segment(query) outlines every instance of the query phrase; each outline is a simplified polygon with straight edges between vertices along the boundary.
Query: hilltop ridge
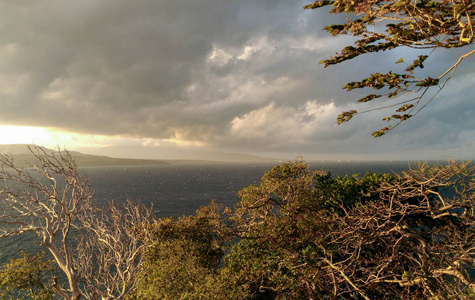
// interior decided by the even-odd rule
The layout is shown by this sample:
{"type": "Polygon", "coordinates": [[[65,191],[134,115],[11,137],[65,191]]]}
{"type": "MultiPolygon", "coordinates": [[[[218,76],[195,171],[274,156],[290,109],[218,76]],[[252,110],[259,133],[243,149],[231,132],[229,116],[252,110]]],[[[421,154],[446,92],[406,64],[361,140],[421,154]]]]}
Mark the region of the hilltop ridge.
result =
{"type": "MultiPolygon", "coordinates": [[[[134,165],[138,166],[151,165],[165,165],[189,163],[214,163],[219,162],[242,163],[273,163],[280,160],[270,158],[264,158],[249,154],[242,154],[213,151],[204,152],[196,151],[194,153],[182,152],[177,151],[174,156],[159,158],[155,158],[151,157],[152,153],[148,149],[141,152],[139,148],[133,147],[129,148],[125,147],[114,148],[112,149],[106,148],[92,150],[92,148],[79,151],[68,150],[79,167],[89,167],[94,166],[98,167],[105,166],[130,166],[134,165]],[[132,152],[136,153],[136,155],[143,158],[126,157],[132,152]],[[88,154],[82,153],[91,150],[92,154],[88,154]],[[112,157],[112,155],[118,156],[120,157],[112,157]]],[[[27,166],[34,162],[35,158],[28,149],[29,147],[42,149],[47,153],[58,153],[61,149],[52,149],[38,145],[28,144],[8,144],[4,145],[0,145],[0,155],[12,155],[17,166],[22,167],[27,166]]]]}
{"type": "MultiPolygon", "coordinates": [[[[144,159],[116,158],[107,156],[86,154],[76,151],[69,151],[76,163],[79,167],[100,166],[120,166],[143,165],[168,165],[170,163],[162,160],[144,159]]],[[[58,153],[60,149],[54,150],[42,146],[27,144],[10,144],[6,145],[0,145],[0,154],[5,155],[12,155],[13,158],[17,166],[22,167],[29,165],[35,161],[34,155],[29,151],[29,147],[38,147],[48,153],[58,153]]]]}

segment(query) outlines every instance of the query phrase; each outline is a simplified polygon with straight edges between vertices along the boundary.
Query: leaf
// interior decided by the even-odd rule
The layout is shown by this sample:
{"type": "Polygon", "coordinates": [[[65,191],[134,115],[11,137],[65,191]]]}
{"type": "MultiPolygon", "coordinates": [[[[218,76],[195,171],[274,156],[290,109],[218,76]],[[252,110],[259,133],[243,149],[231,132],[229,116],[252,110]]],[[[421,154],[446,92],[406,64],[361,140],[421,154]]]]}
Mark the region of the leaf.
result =
{"type": "Polygon", "coordinates": [[[434,86],[438,84],[439,83],[439,79],[435,79],[430,77],[428,77],[423,80],[417,83],[416,82],[416,86],[427,87],[434,86]]]}
{"type": "Polygon", "coordinates": [[[392,127],[391,126],[383,128],[378,131],[373,132],[371,135],[376,138],[376,137],[380,137],[386,133],[387,131],[391,130],[392,127]]]}
{"type": "Polygon", "coordinates": [[[406,114],[403,115],[395,114],[390,117],[394,119],[399,119],[400,121],[404,121],[410,118],[411,116],[412,118],[412,115],[406,114]]]}
{"type": "Polygon", "coordinates": [[[338,115],[337,122],[338,125],[340,125],[344,122],[348,122],[353,116],[353,115],[357,113],[357,111],[355,110],[351,110],[347,112],[343,112],[342,114],[338,115]]]}
{"type": "Polygon", "coordinates": [[[323,0],[321,1],[316,1],[316,2],[312,4],[306,5],[302,8],[307,9],[316,9],[333,3],[334,1],[323,0]]]}
{"type": "Polygon", "coordinates": [[[418,67],[422,69],[423,68],[424,68],[423,62],[429,57],[426,55],[422,55],[418,56],[418,59],[414,60],[413,64],[407,68],[406,67],[406,71],[408,71],[412,73],[413,70],[418,67]]]}
{"type": "Polygon", "coordinates": [[[381,97],[382,95],[371,94],[358,100],[357,102],[364,102],[362,103],[367,102],[373,100],[373,99],[381,97]]]}
{"type": "Polygon", "coordinates": [[[403,112],[415,106],[412,104],[407,104],[405,105],[404,105],[397,110],[397,112],[403,112]]]}
{"type": "Polygon", "coordinates": [[[403,63],[404,62],[403,58],[400,58],[397,62],[396,60],[396,64],[403,63]]]}

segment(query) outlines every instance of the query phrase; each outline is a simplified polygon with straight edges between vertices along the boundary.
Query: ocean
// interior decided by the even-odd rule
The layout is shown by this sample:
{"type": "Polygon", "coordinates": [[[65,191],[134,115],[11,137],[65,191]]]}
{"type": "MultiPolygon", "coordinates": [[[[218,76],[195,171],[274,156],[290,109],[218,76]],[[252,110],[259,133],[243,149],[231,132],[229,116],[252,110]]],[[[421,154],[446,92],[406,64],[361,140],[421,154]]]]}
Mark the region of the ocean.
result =
{"type": "MultiPolygon", "coordinates": [[[[103,203],[112,200],[120,202],[129,199],[140,202],[148,206],[153,205],[154,214],[158,217],[176,217],[193,214],[199,207],[209,204],[212,199],[225,206],[232,208],[239,200],[237,193],[241,188],[254,184],[258,184],[263,174],[277,164],[263,163],[222,163],[182,162],[168,165],[148,166],[83,167],[80,171],[88,176],[91,184],[95,189],[94,202],[103,203]]],[[[398,161],[390,162],[310,162],[309,165],[312,170],[326,170],[335,176],[351,175],[356,173],[362,175],[367,172],[376,173],[387,173],[398,172],[408,169],[409,162],[398,161]]],[[[0,239],[0,266],[6,263],[12,258],[17,257],[21,250],[34,253],[41,249],[38,245],[35,234],[29,233],[18,236],[0,239]]]]}
{"type": "MultiPolygon", "coordinates": [[[[254,184],[258,184],[264,172],[269,170],[276,164],[262,163],[253,164],[247,163],[184,163],[165,166],[153,166],[84,168],[83,171],[89,176],[91,184],[96,188],[95,201],[104,201],[113,199],[119,201],[124,201],[128,198],[136,201],[140,200],[145,205],[153,204],[154,213],[158,217],[175,217],[192,214],[200,207],[207,204],[213,199],[224,206],[233,207],[239,200],[237,192],[244,187],[254,184]]],[[[309,163],[311,170],[328,170],[335,176],[351,175],[356,173],[362,175],[367,172],[377,173],[392,172],[399,172],[408,168],[409,162],[313,162],[309,163]]]]}

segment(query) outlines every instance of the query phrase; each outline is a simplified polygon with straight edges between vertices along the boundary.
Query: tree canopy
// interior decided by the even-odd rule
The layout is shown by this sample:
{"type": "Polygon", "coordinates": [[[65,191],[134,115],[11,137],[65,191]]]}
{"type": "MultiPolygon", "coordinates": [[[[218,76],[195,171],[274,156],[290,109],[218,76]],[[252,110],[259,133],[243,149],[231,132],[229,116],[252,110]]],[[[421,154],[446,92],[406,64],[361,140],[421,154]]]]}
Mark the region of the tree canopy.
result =
{"type": "MultiPolygon", "coordinates": [[[[326,6],[331,6],[330,14],[347,14],[347,23],[327,25],[323,28],[334,36],[343,35],[351,35],[358,38],[353,45],[345,46],[336,56],[320,61],[326,67],[344,62],[355,58],[363,54],[390,50],[400,47],[408,47],[417,49],[458,48],[473,44],[475,23],[475,2],[468,0],[320,0],[303,7],[307,9],[320,9],[326,6]]],[[[390,71],[386,73],[375,73],[360,81],[347,83],[343,88],[349,91],[354,89],[371,88],[379,92],[371,93],[359,99],[358,102],[366,102],[385,97],[399,99],[396,102],[378,109],[394,107],[397,112],[383,119],[388,122],[397,122],[394,126],[390,125],[372,133],[375,138],[381,136],[404,121],[415,115],[432,100],[454,74],[458,66],[463,59],[475,53],[475,48],[458,57],[450,68],[436,75],[418,78],[416,72],[424,67],[424,63],[431,53],[420,55],[416,58],[411,59],[403,72],[397,73],[390,71]],[[434,94],[428,95],[427,91],[432,88],[437,90],[434,94]]],[[[354,109],[340,114],[337,119],[338,124],[349,121],[358,112],[354,109]]],[[[395,63],[406,63],[403,57],[395,63]]]]}
{"type": "Polygon", "coordinates": [[[44,260],[45,253],[44,252],[34,255],[21,251],[20,257],[18,258],[11,259],[10,263],[0,267],[0,299],[23,299],[46,300],[50,300],[53,296],[53,289],[49,287],[45,283],[45,279],[54,269],[52,266],[52,260],[44,260]]]}
{"type": "Polygon", "coordinates": [[[259,184],[244,188],[239,192],[241,200],[233,210],[222,209],[214,203],[197,211],[196,216],[183,217],[177,220],[163,219],[152,224],[158,243],[148,249],[140,282],[128,299],[273,299],[473,299],[475,290],[474,280],[475,247],[474,182],[475,168],[463,163],[452,163],[430,167],[426,163],[401,174],[368,174],[361,176],[332,177],[329,173],[321,171],[312,172],[305,163],[300,161],[277,166],[265,173],[259,184]]]}
{"type": "Polygon", "coordinates": [[[33,149],[39,161],[35,169],[17,169],[10,156],[0,156],[0,177],[3,181],[0,194],[5,211],[0,216],[0,238],[32,231],[38,233],[41,245],[51,253],[52,261],[41,255],[22,255],[0,268],[0,296],[7,299],[35,295],[36,299],[60,297],[64,299],[338,299],[473,299],[475,295],[475,167],[463,162],[432,166],[421,164],[400,174],[371,174],[335,177],[324,171],[313,171],[301,160],[276,166],[264,174],[259,184],[246,187],[239,191],[240,200],[233,209],[225,208],[214,202],[197,210],[195,215],[172,218],[155,219],[150,209],[129,201],[123,205],[92,206],[92,190],[85,176],[80,175],[69,153],[48,153],[33,149]],[[64,283],[52,272],[53,268],[64,273],[64,283]]]}

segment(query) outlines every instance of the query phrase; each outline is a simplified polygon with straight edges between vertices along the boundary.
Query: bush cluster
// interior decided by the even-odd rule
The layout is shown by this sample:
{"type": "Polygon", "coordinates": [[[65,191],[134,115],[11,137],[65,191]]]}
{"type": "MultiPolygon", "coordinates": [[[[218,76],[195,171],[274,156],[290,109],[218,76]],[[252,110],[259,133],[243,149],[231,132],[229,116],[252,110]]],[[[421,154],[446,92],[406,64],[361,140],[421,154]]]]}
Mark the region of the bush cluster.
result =
{"type": "Polygon", "coordinates": [[[475,244],[473,170],[465,164],[450,163],[444,166],[419,165],[416,169],[400,174],[366,174],[361,177],[356,176],[334,177],[324,171],[311,172],[305,162],[297,161],[277,166],[265,173],[259,185],[252,185],[240,191],[241,200],[233,210],[220,208],[216,203],[198,210],[196,214],[176,220],[164,219],[155,221],[157,245],[148,249],[140,283],[129,298],[134,299],[398,299],[430,298],[435,299],[462,299],[475,297],[473,282],[474,274],[475,244]]]}
{"type": "MultiPolygon", "coordinates": [[[[223,208],[214,201],[188,217],[156,219],[152,222],[137,224],[128,231],[139,239],[146,238],[140,254],[140,269],[125,299],[473,299],[475,295],[474,279],[475,275],[475,168],[466,163],[450,162],[444,165],[419,164],[415,169],[399,174],[371,174],[337,177],[323,171],[311,171],[304,161],[294,161],[277,166],[264,174],[259,185],[250,185],[239,192],[241,200],[233,209],[223,208]]],[[[0,269],[1,295],[31,295],[38,292],[38,299],[50,299],[54,293],[43,280],[52,263],[43,262],[43,256],[29,257],[25,255],[0,269]]]]}

